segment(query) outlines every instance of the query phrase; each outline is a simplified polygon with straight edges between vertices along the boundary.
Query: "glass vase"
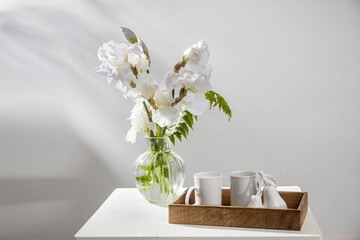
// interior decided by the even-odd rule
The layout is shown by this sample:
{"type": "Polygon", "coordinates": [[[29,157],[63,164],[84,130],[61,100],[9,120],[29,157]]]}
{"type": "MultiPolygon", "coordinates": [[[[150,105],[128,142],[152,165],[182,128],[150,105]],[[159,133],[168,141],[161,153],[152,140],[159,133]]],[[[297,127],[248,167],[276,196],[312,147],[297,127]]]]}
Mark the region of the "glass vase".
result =
{"type": "Polygon", "coordinates": [[[171,150],[171,143],[167,137],[146,137],[146,141],[149,149],[138,157],[134,165],[133,171],[137,188],[146,200],[153,204],[161,206],[166,206],[178,196],[182,189],[185,177],[185,167],[182,158],[177,154],[171,150]]]}

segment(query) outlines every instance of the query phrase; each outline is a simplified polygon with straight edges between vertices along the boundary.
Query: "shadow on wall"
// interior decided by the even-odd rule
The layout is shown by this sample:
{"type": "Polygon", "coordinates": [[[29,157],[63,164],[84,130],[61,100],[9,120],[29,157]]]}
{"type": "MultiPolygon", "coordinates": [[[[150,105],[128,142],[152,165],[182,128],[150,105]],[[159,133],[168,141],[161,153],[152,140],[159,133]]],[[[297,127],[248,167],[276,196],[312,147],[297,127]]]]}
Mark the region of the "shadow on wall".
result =
{"type": "MultiPolygon", "coordinates": [[[[0,239],[15,240],[59,240],[70,239],[116,187],[130,185],[132,161],[122,162],[125,158],[135,158],[119,145],[124,139],[129,123],[126,119],[129,113],[127,106],[119,110],[119,100],[124,101],[117,90],[109,88],[105,81],[98,80],[93,70],[97,64],[96,51],[100,44],[96,39],[97,34],[101,36],[102,31],[114,32],[117,26],[111,25],[111,9],[101,9],[95,2],[79,1],[66,6],[59,1],[52,1],[51,5],[22,7],[4,11],[0,7],[0,70],[3,76],[0,85],[0,239]],[[96,24],[87,16],[101,14],[105,11],[110,15],[100,18],[96,24]],[[129,174],[118,176],[121,169],[129,174]]],[[[126,149],[137,149],[134,145],[126,149]]]]}
{"type": "MultiPolygon", "coordinates": [[[[62,127],[60,132],[58,127],[44,126],[35,126],[29,131],[22,130],[16,133],[8,133],[10,137],[7,142],[1,141],[2,168],[0,182],[0,239],[72,239],[73,235],[92,214],[119,183],[103,162],[101,158],[69,129],[62,127]],[[27,145],[27,149],[20,146],[27,145]]],[[[1,121],[0,131],[5,132],[4,128],[9,128],[9,125],[4,126],[1,121]]],[[[15,129],[22,128],[13,124],[10,128],[15,129]]]]}

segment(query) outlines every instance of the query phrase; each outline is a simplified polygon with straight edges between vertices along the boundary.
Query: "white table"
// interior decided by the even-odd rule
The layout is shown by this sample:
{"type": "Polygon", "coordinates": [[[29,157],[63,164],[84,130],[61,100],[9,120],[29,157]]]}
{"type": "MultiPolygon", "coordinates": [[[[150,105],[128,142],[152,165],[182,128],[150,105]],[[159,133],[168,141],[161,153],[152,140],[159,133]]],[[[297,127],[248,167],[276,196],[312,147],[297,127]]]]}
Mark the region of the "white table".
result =
{"type": "MultiPolygon", "coordinates": [[[[185,225],[168,224],[168,209],[150,204],[141,196],[137,189],[133,188],[119,188],[114,191],[102,205],[78,232],[75,236],[75,239],[82,240],[105,240],[130,239],[132,240],[161,238],[165,240],[178,240],[183,239],[192,240],[202,238],[202,240],[231,238],[234,239],[250,239],[254,240],[261,239],[273,240],[277,239],[286,240],[286,239],[297,240],[303,239],[310,240],[322,240],[322,234],[316,221],[312,213],[309,209],[301,231],[289,231],[224,227],[185,225]]],[[[278,189],[282,191],[300,191],[300,187],[279,187],[278,189]]]]}

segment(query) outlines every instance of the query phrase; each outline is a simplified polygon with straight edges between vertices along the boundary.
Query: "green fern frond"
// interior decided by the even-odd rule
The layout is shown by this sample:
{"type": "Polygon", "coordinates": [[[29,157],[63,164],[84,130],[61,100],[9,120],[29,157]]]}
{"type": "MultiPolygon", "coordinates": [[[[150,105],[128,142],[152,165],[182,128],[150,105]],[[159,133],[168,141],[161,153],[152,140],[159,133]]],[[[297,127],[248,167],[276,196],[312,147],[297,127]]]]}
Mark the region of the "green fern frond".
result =
{"type": "Polygon", "coordinates": [[[181,117],[180,118],[175,125],[168,130],[169,131],[169,135],[168,136],[171,142],[172,142],[174,146],[175,144],[176,137],[181,143],[183,137],[186,139],[189,134],[189,128],[192,129],[193,129],[194,118],[196,118],[196,116],[190,113],[190,112],[186,110],[181,113],[181,117]]]}
{"type": "MultiPolygon", "coordinates": [[[[175,125],[167,130],[167,134],[171,142],[172,142],[174,146],[177,138],[180,142],[181,142],[184,137],[186,139],[189,134],[189,129],[193,130],[194,120],[198,121],[198,117],[186,110],[184,110],[181,114],[180,118],[179,119],[175,125]]],[[[228,104],[224,98],[219,94],[213,91],[209,91],[205,93],[205,97],[210,101],[210,109],[215,107],[217,106],[219,107],[219,111],[223,111],[228,117],[229,121],[232,116],[232,113],[230,108],[228,104]]]]}
{"type": "Polygon", "coordinates": [[[219,94],[213,91],[209,91],[205,93],[205,97],[210,101],[210,109],[214,108],[217,106],[219,107],[219,111],[223,111],[228,117],[229,122],[231,120],[232,114],[231,110],[228,104],[224,98],[219,94]]]}

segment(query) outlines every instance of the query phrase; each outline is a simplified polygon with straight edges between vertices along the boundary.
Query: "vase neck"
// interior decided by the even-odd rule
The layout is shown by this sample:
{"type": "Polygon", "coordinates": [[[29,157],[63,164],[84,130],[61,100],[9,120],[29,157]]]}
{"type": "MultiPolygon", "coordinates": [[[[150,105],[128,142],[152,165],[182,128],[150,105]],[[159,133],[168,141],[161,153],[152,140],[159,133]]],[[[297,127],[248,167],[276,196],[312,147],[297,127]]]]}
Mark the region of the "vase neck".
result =
{"type": "Polygon", "coordinates": [[[147,137],[145,138],[148,146],[149,147],[151,152],[158,152],[156,153],[163,152],[170,152],[171,150],[171,144],[168,138],[166,137],[147,137]]]}

